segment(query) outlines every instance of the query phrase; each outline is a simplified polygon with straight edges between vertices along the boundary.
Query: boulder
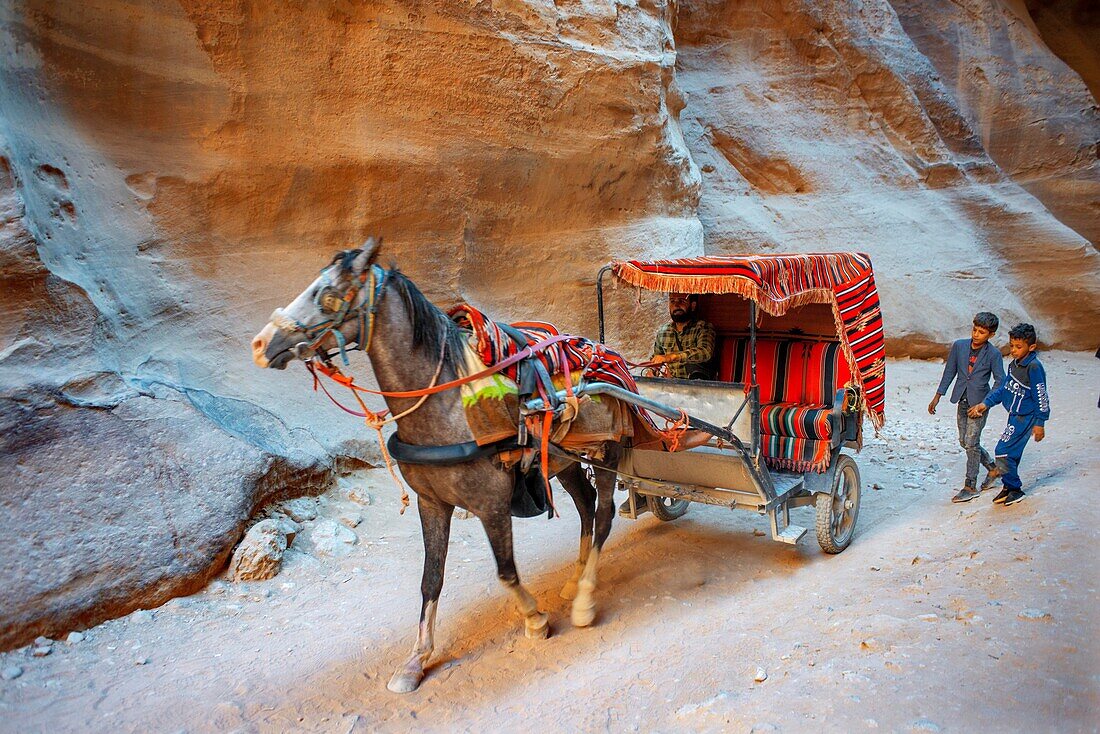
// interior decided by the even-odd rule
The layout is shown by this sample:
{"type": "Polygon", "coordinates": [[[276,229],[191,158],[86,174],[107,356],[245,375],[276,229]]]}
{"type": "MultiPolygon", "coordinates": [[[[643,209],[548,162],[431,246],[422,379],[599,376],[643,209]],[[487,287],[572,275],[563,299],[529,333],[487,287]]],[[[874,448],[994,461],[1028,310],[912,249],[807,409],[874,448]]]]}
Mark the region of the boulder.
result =
{"type": "Polygon", "coordinates": [[[321,520],[313,527],[310,538],[317,554],[332,557],[340,557],[347,556],[358,542],[358,537],[353,531],[331,520],[321,520]]]}
{"type": "Polygon", "coordinates": [[[229,567],[229,577],[235,581],[258,581],[272,578],[278,574],[284,552],[287,546],[287,538],[278,521],[270,519],[255,524],[246,534],[244,538],[233,554],[229,567]]]}

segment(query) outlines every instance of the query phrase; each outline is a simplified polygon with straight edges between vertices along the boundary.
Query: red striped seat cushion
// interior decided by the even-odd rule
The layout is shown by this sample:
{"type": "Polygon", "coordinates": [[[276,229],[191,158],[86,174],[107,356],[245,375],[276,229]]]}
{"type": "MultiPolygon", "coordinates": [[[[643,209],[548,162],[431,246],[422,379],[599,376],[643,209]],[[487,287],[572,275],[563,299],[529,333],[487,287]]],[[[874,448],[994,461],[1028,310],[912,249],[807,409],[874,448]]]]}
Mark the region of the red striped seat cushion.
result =
{"type": "Polygon", "coordinates": [[[815,439],[829,439],[831,434],[828,418],[831,408],[823,405],[811,406],[789,403],[761,405],[761,430],[763,434],[815,439]]]}
{"type": "Polygon", "coordinates": [[[799,402],[806,404],[831,406],[837,390],[845,386],[852,378],[851,368],[839,342],[812,342],[807,344],[807,352],[805,364],[806,373],[802,397],[799,402]]]}
{"type": "Polygon", "coordinates": [[[720,336],[718,345],[719,357],[717,376],[719,381],[740,383],[744,381],[743,377],[745,369],[745,359],[747,339],[731,336],[720,336]]]}
{"type": "MultiPolygon", "coordinates": [[[[757,383],[760,388],[760,404],[787,402],[794,403],[802,403],[802,387],[805,363],[804,343],[795,341],[760,339],[757,343],[756,357],[757,367],[757,383]]],[[[746,375],[750,369],[746,366],[746,375]]]]}
{"type": "Polygon", "coordinates": [[[761,448],[767,465],[773,468],[790,470],[800,472],[809,471],[822,472],[827,469],[830,459],[830,450],[829,441],[769,435],[762,435],[761,448]]]}

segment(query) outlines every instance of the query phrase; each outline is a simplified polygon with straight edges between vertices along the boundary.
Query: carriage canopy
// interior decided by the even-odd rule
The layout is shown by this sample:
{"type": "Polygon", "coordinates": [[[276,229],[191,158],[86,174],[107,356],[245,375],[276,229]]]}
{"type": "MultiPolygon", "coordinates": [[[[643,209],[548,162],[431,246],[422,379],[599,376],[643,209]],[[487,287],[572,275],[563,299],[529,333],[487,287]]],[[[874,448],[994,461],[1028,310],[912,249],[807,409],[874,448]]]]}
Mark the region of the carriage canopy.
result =
{"type": "Polygon", "coordinates": [[[810,304],[828,305],[831,309],[836,332],[853,373],[862,388],[867,414],[877,430],[883,424],[885,396],[885,349],[879,300],[870,257],[861,253],[816,253],[809,254],[708,256],[667,260],[614,262],[611,267],[614,275],[627,284],[648,290],[694,294],[735,294],[754,302],[760,310],[774,317],[782,317],[792,310],[810,304]]]}

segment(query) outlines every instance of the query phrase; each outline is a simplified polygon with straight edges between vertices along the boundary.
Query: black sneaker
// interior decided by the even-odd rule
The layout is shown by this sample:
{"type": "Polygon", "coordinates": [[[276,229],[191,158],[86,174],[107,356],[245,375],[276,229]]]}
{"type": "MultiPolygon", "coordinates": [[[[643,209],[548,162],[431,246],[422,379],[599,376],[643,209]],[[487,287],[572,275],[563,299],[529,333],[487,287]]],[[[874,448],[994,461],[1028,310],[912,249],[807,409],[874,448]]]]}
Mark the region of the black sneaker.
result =
{"type": "Polygon", "coordinates": [[[1010,489],[1002,505],[1008,506],[1021,501],[1026,497],[1025,493],[1019,489],[1010,489]]]}
{"type": "Polygon", "coordinates": [[[995,469],[987,470],[987,474],[980,486],[980,490],[983,492],[994,487],[996,482],[1000,475],[995,469]]]}
{"type": "Polygon", "coordinates": [[[965,487],[957,493],[952,499],[952,503],[962,503],[970,501],[980,496],[980,492],[971,487],[965,487]]]}
{"type": "Polygon", "coordinates": [[[993,498],[993,504],[1003,504],[1011,491],[1008,487],[1002,489],[1002,491],[993,498]]]}

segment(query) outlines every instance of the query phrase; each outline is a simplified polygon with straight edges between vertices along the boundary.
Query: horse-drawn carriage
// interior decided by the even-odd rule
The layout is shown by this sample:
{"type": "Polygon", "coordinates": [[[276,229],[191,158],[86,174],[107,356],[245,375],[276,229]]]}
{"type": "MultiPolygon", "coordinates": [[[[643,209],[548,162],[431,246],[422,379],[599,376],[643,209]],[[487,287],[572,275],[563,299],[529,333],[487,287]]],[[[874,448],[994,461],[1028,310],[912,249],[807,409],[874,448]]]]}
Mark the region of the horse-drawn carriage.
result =
{"type": "Polygon", "coordinates": [[[633,519],[648,510],[665,522],[682,516],[691,502],[752,510],[769,516],[772,539],[795,544],[807,530],[790,522],[791,507],[816,507],[816,536],[825,553],[839,553],[850,544],[859,510],[861,489],[858,465],[842,448],[860,449],[864,412],[878,427],[883,416],[884,358],[881,318],[870,259],[863,255],[832,253],[811,255],[763,255],[613,263],[599,270],[597,289],[600,342],[605,340],[604,277],[609,273],[621,283],[649,290],[699,295],[697,316],[713,324],[717,332],[715,379],[695,380],[637,377],[638,394],[598,383],[581,388],[588,394],[607,394],[673,421],[686,418],[687,425],[710,436],[704,444],[678,452],[633,447],[626,450],[617,467],[620,485],[630,492],[623,514],[633,519]]]}
{"type": "Polygon", "coordinates": [[[612,263],[597,276],[601,341],[560,334],[548,323],[497,324],[467,305],[443,314],[398,269],[378,266],[379,243],[370,239],[363,248],[341,252],[300,295],[273,316],[251,343],[257,366],[283,369],[294,359],[305,360],[318,388],[320,371],[352,389],[361,410],[340,406],[379,431],[391,422],[398,427],[386,445],[416,494],[425,547],[420,623],[412,653],[390,678],[389,689],[406,693],[418,687],[433,649],[433,633],[453,510],[461,506],[476,515],[486,529],[502,583],[515,596],[528,638],[547,637],[550,620],[518,578],[513,557],[511,520],[516,498],[533,473],[540,476],[553,515],[549,478],[557,477],[577,508],[581,532],[577,562],[561,593],[572,600],[571,623],[580,628],[594,623],[598,562],[614,516],[616,485],[629,489],[628,515],[638,516],[641,500],[661,520],[675,519],[693,502],[751,509],[770,516],[773,538],[794,544],[806,531],[789,523],[791,507],[817,506],[817,536],[825,552],[838,553],[850,543],[859,508],[860,480],[855,461],[841,449],[860,446],[864,415],[878,428],[883,418],[885,367],[881,319],[870,259],[851,253],[734,257],[612,263]],[[717,327],[717,372],[714,380],[634,379],[622,357],[604,346],[604,276],[609,272],[623,283],[652,291],[699,295],[700,315],[717,327]],[[350,346],[368,353],[380,390],[359,386],[331,362],[338,355],[345,364],[350,346]],[[384,396],[387,411],[371,412],[360,393],[384,396]],[[669,420],[668,428],[657,427],[653,414],[669,420]]]}

